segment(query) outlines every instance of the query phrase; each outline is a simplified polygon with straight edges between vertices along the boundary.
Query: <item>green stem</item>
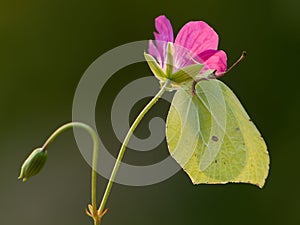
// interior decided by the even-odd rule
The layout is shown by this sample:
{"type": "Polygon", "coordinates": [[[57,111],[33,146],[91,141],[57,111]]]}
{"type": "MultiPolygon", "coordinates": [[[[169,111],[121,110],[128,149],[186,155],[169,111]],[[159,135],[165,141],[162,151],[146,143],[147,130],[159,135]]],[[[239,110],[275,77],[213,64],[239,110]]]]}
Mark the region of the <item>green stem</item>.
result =
{"type": "MultiPolygon", "coordinates": [[[[59,128],[50,136],[42,147],[43,151],[46,151],[47,148],[50,143],[54,141],[56,137],[66,130],[75,127],[81,128],[85,130],[91,135],[93,142],[93,160],[92,165],[91,184],[91,199],[93,210],[95,213],[97,210],[97,206],[96,189],[97,181],[96,183],[97,175],[97,171],[96,173],[98,158],[98,152],[99,144],[98,137],[95,131],[89,126],[83,123],[77,122],[71,122],[64,125],[59,128]]],[[[94,224],[97,225],[99,224],[98,219],[94,217],[94,224]]]]}
{"type": "Polygon", "coordinates": [[[164,93],[170,82],[171,81],[167,80],[160,90],[153,98],[145,107],[140,113],[135,120],[129,130],[125,138],[121,147],[116,161],[109,180],[104,194],[99,208],[98,211],[99,213],[103,213],[104,209],[110,193],[114,181],[121,162],[125,152],[128,143],[134,131],[142,119],[145,115],[152,107],[164,93]]]}

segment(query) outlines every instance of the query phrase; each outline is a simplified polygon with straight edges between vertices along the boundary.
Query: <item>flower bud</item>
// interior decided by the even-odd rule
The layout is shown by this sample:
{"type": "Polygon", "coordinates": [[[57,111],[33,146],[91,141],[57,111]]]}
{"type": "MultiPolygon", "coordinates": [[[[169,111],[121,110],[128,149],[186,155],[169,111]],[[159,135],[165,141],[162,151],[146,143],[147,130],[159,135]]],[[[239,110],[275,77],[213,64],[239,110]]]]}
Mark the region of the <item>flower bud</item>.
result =
{"type": "Polygon", "coordinates": [[[19,175],[18,179],[22,179],[24,183],[29,177],[30,177],[35,175],[40,172],[43,167],[45,164],[47,157],[47,151],[45,151],[41,148],[37,148],[32,152],[24,162],[21,168],[20,177],[19,175]]]}

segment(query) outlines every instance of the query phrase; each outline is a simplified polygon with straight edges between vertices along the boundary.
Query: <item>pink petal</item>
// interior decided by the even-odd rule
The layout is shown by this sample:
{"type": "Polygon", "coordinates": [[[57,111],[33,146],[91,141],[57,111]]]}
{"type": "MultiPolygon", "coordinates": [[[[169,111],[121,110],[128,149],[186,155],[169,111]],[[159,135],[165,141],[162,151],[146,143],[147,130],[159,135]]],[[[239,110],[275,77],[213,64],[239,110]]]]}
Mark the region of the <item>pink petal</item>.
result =
{"type": "Polygon", "coordinates": [[[155,20],[155,27],[157,31],[158,32],[154,32],[154,35],[156,40],[155,44],[151,39],[149,42],[148,53],[152,55],[163,68],[166,51],[167,42],[173,42],[174,38],[173,34],[173,30],[170,22],[164,15],[157,17],[155,20]]]}
{"type": "Polygon", "coordinates": [[[202,72],[203,72],[206,70],[216,70],[215,76],[216,74],[216,76],[220,75],[220,77],[222,73],[226,71],[227,65],[227,57],[225,52],[221,50],[208,50],[203,52],[198,55],[199,57],[205,65],[205,66],[202,72]]]}
{"type": "Polygon", "coordinates": [[[201,59],[199,59],[198,55],[195,54],[188,49],[176,44],[174,44],[173,50],[174,48],[173,57],[173,63],[174,69],[175,71],[192,64],[194,64],[198,62],[201,62],[201,59]]]}
{"type": "Polygon", "coordinates": [[[162,66],[162,63],[161,54],[154,43],[152,42],[154,41],[150,40],[149,43],[148,53],[154,57],[157,61],[159,64],[160,65],[162,66]]]}
{"type": "Polygon", "coordinates": [[[193,21],[184,25],[177,35],[175,42],[175,44],[179,45],[188,49],[193,53],[198,55],[199,54],[204,51],[209,50],[209,49],[216,50],[218,46],[218,36],[217,34],[209,25],[202,21],[193,21]]]}
{"type": "MultiPolygon", "coordinates": [[[[155,20],[155,27],[157,31],[158,32],[154,32],[154,34],[156,42],[155,43],[159,54],[160,55],[155,57],[163,69],[164,67],[164,60],[165,62],[167,43],[169,42],[173,42],[174,40],[174,38],[172,26],[170,22],[166,16],[163,15],[158,17],[155,20]]],[[[150,48],[150,43],[149,46],[150,48]]]]}
{"type": "Polygon", "coordinates": [[[155,39],[161,41],[170,42],[174,42],[174,38],[172,26],[169,20],[166,16],[162,15],[155,19],[155,27],[157,31],[158,32],[154,32],[155,39]]]}

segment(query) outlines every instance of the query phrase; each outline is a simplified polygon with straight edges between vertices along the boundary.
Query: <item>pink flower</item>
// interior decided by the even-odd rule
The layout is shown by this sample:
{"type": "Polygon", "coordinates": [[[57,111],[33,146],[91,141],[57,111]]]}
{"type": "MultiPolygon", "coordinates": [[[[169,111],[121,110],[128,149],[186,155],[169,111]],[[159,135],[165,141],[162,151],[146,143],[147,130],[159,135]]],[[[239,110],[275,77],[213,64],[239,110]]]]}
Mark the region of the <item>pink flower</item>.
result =
{"type": "Polygon", "coordinates": [[[227,57],[225,52],[221,50],[217,50],[218,46],[218,35],[208,24],[202,21],[193,21],[189,22],[182,27],[174,42],[174,38],[172,26],[170,22],[164,15],[155,18],[155,25],[157,32],[154,32],[155,39],[155,43],[150,39],[148,52],[157,62],[164,72],[166,69],[166,63],[168,43],[173,43],[173,73],[187,66],[197,63],[203,64],[204,66],[200,73],[201,74],[208,70],[214,70],[216,76],[222,76],[226,70],[227,64],[227,57]]]}

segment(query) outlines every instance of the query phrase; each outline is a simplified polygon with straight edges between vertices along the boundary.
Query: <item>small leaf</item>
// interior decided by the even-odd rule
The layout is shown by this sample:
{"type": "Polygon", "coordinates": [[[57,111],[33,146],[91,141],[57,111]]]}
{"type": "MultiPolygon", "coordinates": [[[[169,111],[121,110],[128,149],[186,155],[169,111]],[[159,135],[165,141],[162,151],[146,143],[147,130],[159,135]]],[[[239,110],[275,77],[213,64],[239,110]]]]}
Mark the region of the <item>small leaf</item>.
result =
{"type": "Polygon", "coordinates": [[[214,79],[201,81],[196,85],[195,96],[191,91],[179,90],[175,95],[168,116],[166,133],[169,150],[171,154],[189,176],[194,184],[207,183],[215,184],[216,183],[241,182],[254,184],[262,187],[268,174],[269,166],[269,158],[266,145],[259,132],[248,116],[239,101],[230,89],[223,83],[214,79]]]}

